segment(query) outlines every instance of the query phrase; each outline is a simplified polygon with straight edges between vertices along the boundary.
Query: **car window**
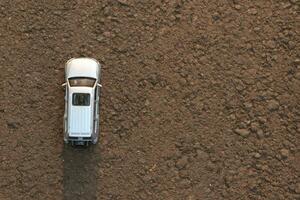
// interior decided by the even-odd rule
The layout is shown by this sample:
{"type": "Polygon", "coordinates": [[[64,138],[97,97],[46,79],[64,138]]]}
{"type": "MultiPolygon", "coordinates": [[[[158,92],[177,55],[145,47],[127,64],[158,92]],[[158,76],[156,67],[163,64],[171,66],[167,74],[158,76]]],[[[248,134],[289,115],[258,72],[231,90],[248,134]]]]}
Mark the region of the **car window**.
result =
{"type": "Polygon", "coordinates": [[[90,104],[90,94],[86,93],[73,93],[72,98],[72,104],[76,106],[89,106],[90,104]]]}
{"type": "Polygon", "coordinates": [[[71,78],[69,79],[69,83],[71,87],[81,87],[79,86],[93,87],[95,83],[96,80],[91,78],[81,78],[75,77],[77,78],[71,78]]]}

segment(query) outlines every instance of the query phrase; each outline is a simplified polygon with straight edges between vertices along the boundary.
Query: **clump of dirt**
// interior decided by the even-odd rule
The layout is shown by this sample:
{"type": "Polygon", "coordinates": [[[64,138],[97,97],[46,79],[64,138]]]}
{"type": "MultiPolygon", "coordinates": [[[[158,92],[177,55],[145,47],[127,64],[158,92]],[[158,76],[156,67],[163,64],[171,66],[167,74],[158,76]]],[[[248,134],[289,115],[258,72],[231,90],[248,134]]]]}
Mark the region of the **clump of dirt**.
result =
{"type": "Polygon", "coordinates": [[[300,112],[299,104],[300,92],[299,0],[273,1],[140,1],[136,0],[102,1],[37,1],[25,0],[20,2],[4,0],[0,2],[0,68],[1,72],[0,125],[1,138],[0,143],[0,199],[205,199],[300,199],[300,154],[299,150],[300,112]],[[64,64],[69,58],[82,56],[94,57],[102,64],[101,129],[100,143],[90,148],[78,149],[63,145],[62,121],[64,105],[63,90],[59,85],[64,82],[64,64]]]}

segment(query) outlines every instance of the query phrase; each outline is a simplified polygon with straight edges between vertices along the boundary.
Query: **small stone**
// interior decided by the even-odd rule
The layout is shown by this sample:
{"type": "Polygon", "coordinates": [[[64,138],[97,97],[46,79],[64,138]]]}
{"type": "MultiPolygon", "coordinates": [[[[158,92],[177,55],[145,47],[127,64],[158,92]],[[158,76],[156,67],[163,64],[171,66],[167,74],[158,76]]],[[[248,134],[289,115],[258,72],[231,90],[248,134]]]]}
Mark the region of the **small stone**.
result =
{"type": "Polygon", "coordinates": [[[154,86],[155,86],[160,82],[159,77],[157,74],[152,74],[148,77],[150,78],[148,79],[150,83],[154,86]]]}
{"type": "Polygon", "coordinates": [[[220,19],[220,16],[217,12],[212,15],[213,20],[215,20],[216,21],[220,19]]]}
{"type": "MultiPolygon", "coordinates": [[[[172,22],[176,20],[176,19],[175,15],[171,15],[170,18],[170,22],[172,22]]],[[[171,23],[170,24],[171,26],[171,23]]]]}
{"type": "Polygon", "coordinates": [[[196,149],[200,149],[201,148],[201,144],[198,142],[197,142],[192,146],[196,149]]]}
{"type": "Polygon", "coordinates": [[[61,15],[62,13],[63,12],[59,10],[56,10],[52,13],[55,15],[61,15]]]}
{"type": "Polygon", "coordinates": [[[298,72],[294,75],[296,79],[300,80],[300,72],[298,72]]]}
{"type": "Polygon", "coordinates": [[[199,149],[197,151],[197,157],[200,158],[200,159],[205,161],[206,160],[209,158],[209,155],[205,152],[199,149]]]}
{"type": "Polygon", "coordinates": [[[248,10],[248,13],[252,15],[256,15],[257,14],[257,10],[254,8],[252,8],[248,10]]]}
{"type": "Polygon", "coordinates": [[[247,124],[245,122],[241,122],[239,127],[243,129],[247,128],[247,124]]]}
{"type": "Polygon", "coordinates": [[[176,167],[179,169],[183,169],[188,163],[188,157],[186,156],[184,156],[178,160],[176,164],[176,167]]]}
{"type": "Polygon", "coordinates": [[[229,116],[229,117],[231,120],[235,120],[236,118],[235,114],[234,113],[229,116]]]}
{"type": "Polygon", "coordinates": [[[266,42],[266,46],[272,49],[274,49],[276,46],[276,44],[274,40],[270,40],[266,42]]]}
{"type": "Polygon", "coordinates": [[[147,99],[145,102],[145,106],[149,106],[150,105],[150,101],[147,99]]]}
{"type": "Polygon", "coordinates": [[[146,175],[142,177],[143,182],[146,183],[150,182],[152,178],[150,175],[146,175]]]}
{"type": "Polygon", "coordinates": [[[144,158],[140,158],[138,161],[139,163],[144,164],[146,163],[146,160],[144,158]]]}
{"type": "Polygon", "coordinates": [[[265,135],[267,137],[268,137],[272,134],[270,132],[266,132],[265,135]]]}
{"type": "Polygon", "coordinates": [[[251,125],[251,131],[253,132],[257,132],[259,128],[259,124],[256,122],[252,122],[251,125]]]}
{"type": "Polygon", "coordinates": [[[179,81],[181,85],[186,85],[187,81],[185,80],[187,79],[181,78],[179,81]]]}
{"type": "Polygon", "coordinates": [[[244,103],[245,108],[249,110],[250,109],[253,107],[252,103],[248,102],[244,103]]]}
{"type": "Polygon", "coordinates": [[[292,41],[289,41],[288,44],[290,49],[294,49],[296,46],[297,45],[296,42],[292,41]]]}
{"type": "Polygon", "coordinates": [[[181,14],[177,14],[175,15],[176,19],[178,19],[182,18],[182,15],[181,14]]]}
{"type": "Polygon", "coordinates": [[[242,9],[241,8],[241,5],[236,4],[235,6],[234,4],[234,8],[238,10],[242,9]]]}
{"type": "Polygon", "coordinates": [[[246,129],[235,129],[235,133],[236,133],[243,137],[247,137],[250,133],[250,131],[246,129]]]}
{"type": "Polygon", "coordinates": [[[99,42],[102,42],[104,39],[104,37],[102,36],[100,36],[95,39],[99,42]]]}
{"type": "Polygon", "coordinates": [[[118,1],[120,4],[128,6],[129,4],[127,0],[118,0],[118,1]]]}
{"type": "Polygon", "coordinates": [[[262,29],[259,27],[254,27],[254,31],[258,32],[259,31],[262,29]]]}
{"type": "Polygon", "coordinates": [[[106,37],[111,37],[112,35],[112,33],[108,31],[106,31],[102,34],[106,37]]]}
{"type": "Polygon", "coordinates": [[[291,3],[289,2],[285,3],[283,5],[284,10],[285,9],[291,7],[291,3]]]}
{"type": "Polygon", "coordinates": [[[279,106],[279,105],[278,101],[274,100],[270,100],[268,103],[267,107],[269,111],[274,111],[278,110],[279,106]]]}
{"type": "Polygon", "coordinates": [[[296,65],[300,65],[300,59],[298,58],[294,60],[294,64],[296,65]]]}
{"type": "Polygon", "coordinates": [[[289,150],[287,149],[282,149],[280,150],[280,154],[284,160],[285,159],[289,156],[289,150]]]}
{"type": "Polygon", "coordinates": [[[179,184],[180,186],[180,187],[184,188],[188,188],[191,183],[192,182],[188,179],[185,179],[181,180],[179,184]]]}
{"type": "Polygon", "coordinates": [[[260,158],[261,156],[261,154],[259,153],[255,153],[254,156],[256,158],[260,158]]]}
{"type": "Polygon", "coordinates": [[[201,49],[201,45],[197,44],[196,44],[195,48],[198,50],[201,49]]]}
{"type": "Polygon", "coordinates": [[[300,194],[300,183],[297,183],[295,186],[295,192],[298,194],[300,194]]]}
{"type": "Polygon", "coordinates": [[[224,178],[225,184],[227,187],[231,187],[232,183],[234,179],[233,180],[233,176],[227,176],[224,178]]]}
{"type": "Polygon", "coordinates": [[[258,117],[258,120],[260,124],[265,124],[267,121],[268,120],[264,117],[258,117]]]}
{"type": "Polygon", "coordinates": [[[13,129],[17,129],[17,124],[14,122],[7,122],[7,124],[8,128],[13,129]]]}
{"type": "Polygon", "coordinates": [[[256,133],[258,138],[260,139],[264,137],[264,134],[262,129],[258,129],[256,133]]]}

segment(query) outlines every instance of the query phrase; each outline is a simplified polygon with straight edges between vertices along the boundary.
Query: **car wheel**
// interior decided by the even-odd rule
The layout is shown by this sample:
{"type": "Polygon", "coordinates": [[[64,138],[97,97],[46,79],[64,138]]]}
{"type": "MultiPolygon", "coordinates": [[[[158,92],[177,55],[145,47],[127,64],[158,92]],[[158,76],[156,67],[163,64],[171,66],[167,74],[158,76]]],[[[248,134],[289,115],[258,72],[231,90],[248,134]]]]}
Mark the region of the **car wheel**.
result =
{"type": "Polygon", "coordinates": [[[92,139],[92,143],[95,144],[98,142],[98,136],[96,136],[96,137],[92,139]]]}

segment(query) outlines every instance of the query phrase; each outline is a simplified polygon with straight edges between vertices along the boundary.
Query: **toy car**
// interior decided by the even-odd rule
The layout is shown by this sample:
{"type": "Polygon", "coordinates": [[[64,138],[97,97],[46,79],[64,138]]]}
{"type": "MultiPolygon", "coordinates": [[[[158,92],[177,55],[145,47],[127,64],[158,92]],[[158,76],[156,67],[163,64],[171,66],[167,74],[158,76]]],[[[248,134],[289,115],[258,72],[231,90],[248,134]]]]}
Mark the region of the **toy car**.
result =
{"type": "Polygon", "coordinates": [[[91,142],[96,145],[99,135],[99,104],[100,88],[102,87],[100,83],[100,76],[101,66],[98,61],[92,58],[73,58],[66,62],[65,71],[65,76],[66,82],[61,86],[65,86],[65,102],[64,125],[64,139],[65,143],[71,142],[72,145],[87,145],[91,142]]]}

